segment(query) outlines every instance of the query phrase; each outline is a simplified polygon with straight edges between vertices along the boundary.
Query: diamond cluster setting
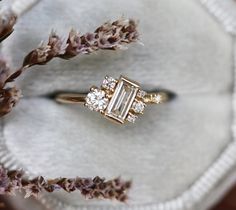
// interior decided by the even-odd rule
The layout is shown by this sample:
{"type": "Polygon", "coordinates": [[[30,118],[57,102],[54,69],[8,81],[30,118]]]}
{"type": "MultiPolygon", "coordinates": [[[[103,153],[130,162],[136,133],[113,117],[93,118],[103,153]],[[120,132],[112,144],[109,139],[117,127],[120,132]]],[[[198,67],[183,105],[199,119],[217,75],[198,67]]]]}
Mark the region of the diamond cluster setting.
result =
{"type": "Polygon", "coordinates": [[[114,121],[122,124],[126,122],[130,122],[134,123],[138,116],[138,115],[142,114],[146,106],[144,98],[145,98],[146,92],[140,89],[140,87],[137,83],[122,76],[117,80],[111,77],[106,76],[102,83],[101,88],[92,87],[86,97],[85,101],[85,105],[91,110],[99,112],[103,114],[108,118],[114,121]]]}

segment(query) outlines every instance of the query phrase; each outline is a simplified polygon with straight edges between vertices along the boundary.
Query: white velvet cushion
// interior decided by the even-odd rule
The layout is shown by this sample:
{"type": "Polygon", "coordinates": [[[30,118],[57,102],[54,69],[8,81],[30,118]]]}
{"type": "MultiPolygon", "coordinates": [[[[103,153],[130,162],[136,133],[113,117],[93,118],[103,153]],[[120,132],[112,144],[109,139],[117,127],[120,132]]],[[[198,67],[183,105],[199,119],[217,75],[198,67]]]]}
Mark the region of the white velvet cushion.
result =
{"type": "MultiPolygon", "coordinates": [[[[107,52],[99,52],[90,56],[81,56],[70,61],[54,60],[45,66],[38,66],[29,71],[19,83],[25,97],[13,112],[4,119],[4,136],[7,147],[21,165],[32,174],[40,174],[47,177],[70,176],[93,176],[98,175],[110,178],[121,175],[125,178],[133,178],[133,187],[130,193],[130,205],[142,205],[153,204],[173,199],[187,190],[207,169],[216,159],[231,140],[230,126],[231,122],[232,51],[232,39],[214,19],[206,11],[198,1],[190,0],[173,1],[169,0],[133,0],[127,1],[123,0],[115,1],[102,0],[94,1],[78,0],[58,1],[42,1],[29,12],[20,19],[14,33],[4,44],[2,50],[12,61],[12,65],[16,67],[20,65],[24,56],[42,40],[47,39],[49,33],[52,28],[65,35],[72,26],[83,32],[91,31],[108,19],[114,20],[122,15],[135,18],[140,20],[140,34],[144,46],[133,44],[127,51],[107,52]],[[47,97],[48,94],[61,90],[86,91],[92,85],[99,85],[106,74],[116,77],[122,74],[140,82],[148,91],[160,86],[175,91],[179,96],[169,104],[148,107],[144,115],[134,125],[120,126],[114,125],[104,119],[96,113],[91,112],[83,107],[60,105],[47,97]]],[[[99,201],[86,201],[75,193],[69,195],[65,193],[57,193],[52,196],[73,206],[84,205],[113,205],[109,202],[99,201]]]]}

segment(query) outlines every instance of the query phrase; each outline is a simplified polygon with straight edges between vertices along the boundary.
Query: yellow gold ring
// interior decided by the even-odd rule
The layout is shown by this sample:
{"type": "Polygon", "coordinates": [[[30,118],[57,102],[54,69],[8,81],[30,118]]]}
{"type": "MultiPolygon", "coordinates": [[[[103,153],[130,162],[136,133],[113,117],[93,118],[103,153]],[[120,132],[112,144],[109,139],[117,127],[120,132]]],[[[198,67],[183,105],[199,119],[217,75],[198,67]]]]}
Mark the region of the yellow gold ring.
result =
{"type": "Polygon", "coordinates": [[[138,83],[127,78],[121,75],[118,80],[106,75],[100,88],[94,86],[90,88],[90,93],[58,93],[55,98],[57,102],[62,103],[79,104],[83,104],[91,110],[99,112],[107,118],[115,122],[122,124],[126,122],[130,122],[134,123],[138,116],[138,115],[142,114],[147,104],[158,104],[169,101],[175,95],[171,92],[166,90],[162,90],[151,92],[147,92],[141,89],[138,83]]]}

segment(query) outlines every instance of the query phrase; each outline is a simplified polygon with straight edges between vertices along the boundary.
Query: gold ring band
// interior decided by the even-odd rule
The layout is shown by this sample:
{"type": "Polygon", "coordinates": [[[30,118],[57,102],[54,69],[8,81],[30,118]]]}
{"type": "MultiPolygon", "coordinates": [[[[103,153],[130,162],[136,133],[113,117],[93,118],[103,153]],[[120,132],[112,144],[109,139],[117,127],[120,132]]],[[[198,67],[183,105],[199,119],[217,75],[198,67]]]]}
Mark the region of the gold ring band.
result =
{"type": "Polygon", "coordinates": [[[142,114],[147,104],[159,104],[168,101],[173,98],[174,94],[172,92],[163,90],[151,92],[146,92],[141,89],[138,83],[127,78],[123,76],[120,76],[119,80],[106,76],[100,88],[92,86],[89,93],[58,93],[55,98],[56,101],[60,103],[75,104],[83,104],[91,110],[99,112],[108,118],[114,121],[122,124],[128,121],[134,123],[138,116],[138,115],[142,114]]]}
{"type": "MultiPolygon", "coordinates": [[[[56,95],[56,101],[60,103],[73,104],[83,104],[86,102],[86,98],[88,93],[60,93],[56,95]]],[[[167,92],[161,91],[158,91],[154,92],[146,93],[145,97],[144,98],[144,102],[147,104],[156,104],[163,103],[169,101],[169,95],[167,92]]]]}

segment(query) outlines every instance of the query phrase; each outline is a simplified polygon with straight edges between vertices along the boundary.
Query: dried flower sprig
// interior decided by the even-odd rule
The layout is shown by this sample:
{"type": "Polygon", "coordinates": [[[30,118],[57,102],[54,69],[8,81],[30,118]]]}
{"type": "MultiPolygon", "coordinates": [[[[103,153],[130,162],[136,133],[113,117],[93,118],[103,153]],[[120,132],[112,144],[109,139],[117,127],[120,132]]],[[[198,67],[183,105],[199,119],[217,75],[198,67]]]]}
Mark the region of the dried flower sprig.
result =
{"type": "MultiPolygon", "coordinates": [[[[10,69],[2,58],[0,58],[0,117],[10,112],[17,102],[18,102],[22,92],[15,87],[6,87],[8,83],[12,82],[22,74],[26,70],[30,67],[36,65],[44,65],[54,58],[70,59],[80,54],[90,54],[96,51],[101,50],[110,50],[123,49],[125,44],[129,44],[138,40],[137,22],[131,19],[120,19],[111,23],[107,22],[102,25],[96,29],[93,33],[87,33],[81,36],[79,33],[72,29],[69,34],[65,42],[54,31],[50,34],[48,42],[46,45],[42,43],[39,47],[31,51],[25,58],[22,65],[18,70],[13,73],[11,73],[10,69]]],[[[9,17],[7,23],[9,23],[3,26],[8,29],[8,32],[12,30],[14,24],[16,19],[10,16],[9,17]]]]}
{"type": "Polygon", "coordinates": [[[42,44],[37,48],[31,51],[24,59],[22,67],[9,77],[6,81],[6,83],[12,81],[16,78],[24,71],[28,68],[34,65],[44,65],[54,58],[57,57],[65,59],[69,59],[74,57],[80,54],[90,54],[96,51],[101,50],[110,50],[123,49],[125,44],[134,42],[138,40],[137,23],[131,19],[120,19],[111,23],[109,22],[104,23],[104,24],[96,29],[94,33],[88,33],[81,35],[73,29],[71,30],[67,39],[66,43],[54,32],[52,32],[46,45],[42,44]]]}
{"type": "Polygon", "coordinates": [[[74,178],[59,178],[55,179],[47,180],[40,176],[30,180],[23,176],[23,172],[15,170],[9,171],[0,166],[0,194],[14,195],[16,191],[25,191],[25,197],[29,197],[31,196],[38,197],[40,193],[44,191],[48,192],[52,192],[56,190],[63,190],[69,193],[74,191],[79,190],[84,197],[88,199],[113,199],[117,200],[121,202],[126,202],[128,197],[127,193],[131,186],[131,181],[122,181],[119,177],[115,179],[107,181],[104,179],[99,177],[91,178],[82,178],[78,177],[74,178]]]}

